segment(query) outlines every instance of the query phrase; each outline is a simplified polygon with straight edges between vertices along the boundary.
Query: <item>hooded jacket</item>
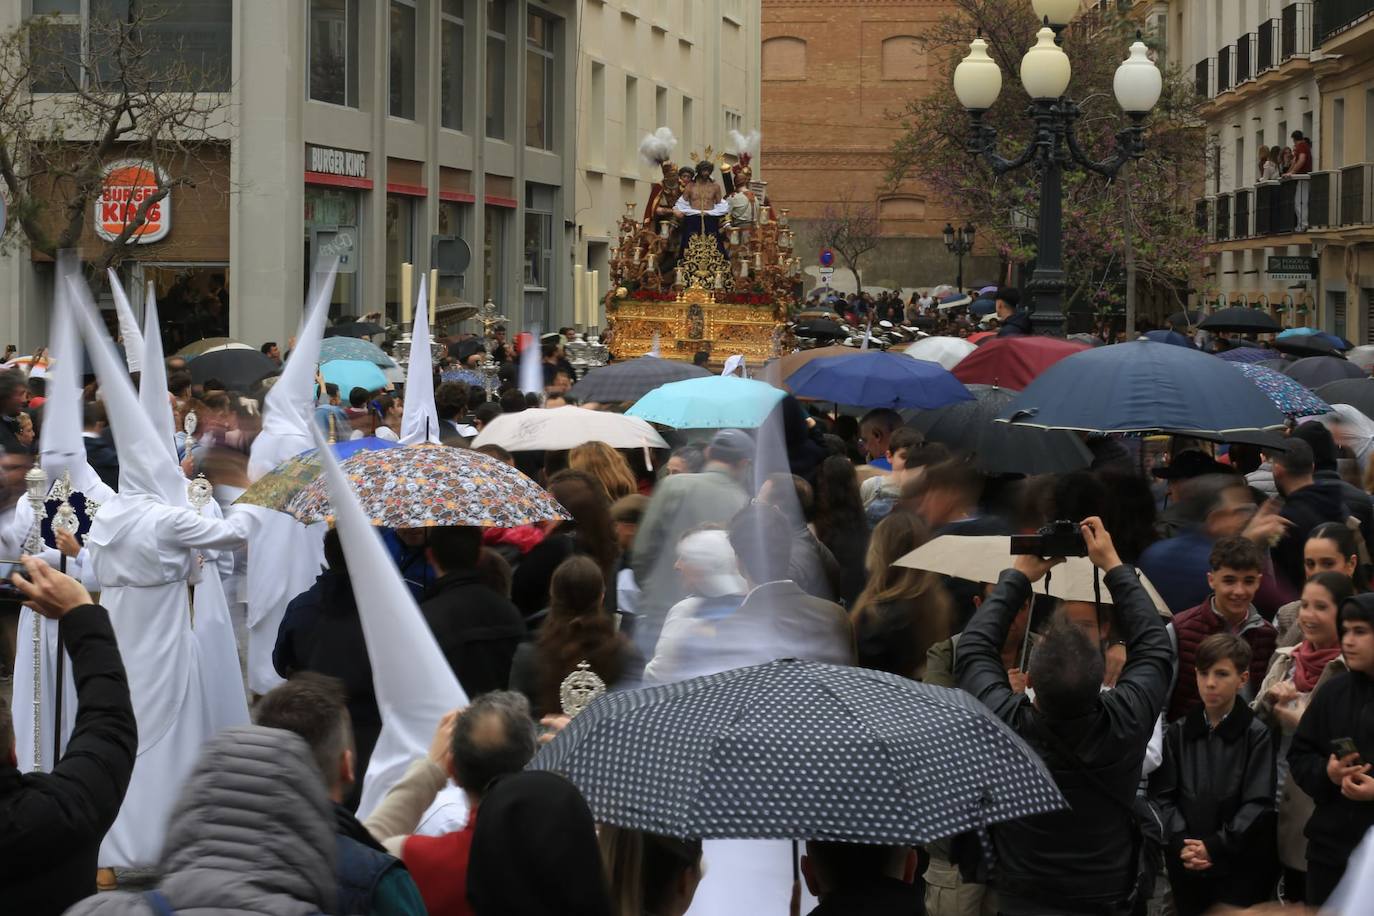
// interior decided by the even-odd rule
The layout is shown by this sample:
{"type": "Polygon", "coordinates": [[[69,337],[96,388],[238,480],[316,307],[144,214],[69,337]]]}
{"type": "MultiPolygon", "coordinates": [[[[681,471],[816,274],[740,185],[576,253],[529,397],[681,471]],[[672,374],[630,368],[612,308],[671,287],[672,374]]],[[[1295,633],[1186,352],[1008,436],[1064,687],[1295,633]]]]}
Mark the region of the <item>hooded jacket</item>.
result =
{"type": "MultiPolygon", "coordinates": [[[[335,839],[332,807],[307,744],[293,733],[256,726],[225,729],[206,745],[174,808],[163,852],[159,890],[179,916],[309,916],[335,912],[335,839]]],[[[68,911],[69,916],[154,916],[155,911],[142,893],[114,892],[87,899],[68,911]]]]}
{"type": "Polygon", "coordinates": [[[1286,495],[1280,515],[1292,524],[1271,551],[1275,573],[1297,592],[1306,580],[1303,552],[1304,545],[1312,529],[1325,522],[1335,522],[1344,524],[1350,512],[1343,500],[1340,488],[1323,481],[1302,487],[1286,495]]]}
{"type": "MultiPolygon", "coordinates": [[[[1307,824],[1308,861],[1342,868],[1367,831],[1374,826],[1374,803],[1348,800],[1328,777],[1326,770],[1334,739],[1351,737],[1364,761],[1374,760],[1374,680],[1360,672],[1350,671],[1332,678],[1315,691],[1294,735],[1288,756],[1291,777],[1314,801],[1315,809],[1307,824]]],[[[1366,604],[1371,596],[1361,596],[1355,600],[1366,604]]]]}
{"type": "Polygon", "coordinates": [[[1019,309],[1003,321],[997,333],[997,337],[1020,336],[1033,336],[1034,331],[1029,311],[1019,309]]]}

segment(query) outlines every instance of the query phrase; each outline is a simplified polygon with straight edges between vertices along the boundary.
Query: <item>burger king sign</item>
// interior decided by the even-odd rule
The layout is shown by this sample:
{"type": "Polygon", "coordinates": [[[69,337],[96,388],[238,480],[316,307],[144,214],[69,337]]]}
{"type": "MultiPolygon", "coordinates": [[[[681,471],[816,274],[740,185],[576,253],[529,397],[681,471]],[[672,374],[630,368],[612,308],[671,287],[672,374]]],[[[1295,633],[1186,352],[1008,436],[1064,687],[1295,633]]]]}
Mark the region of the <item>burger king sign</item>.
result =
{"type": "MultiPolygon", "coordinates": [[[[94,226],[97,236],[108,241],[116,240],[134,220],[141,205],[158,192],[160,182],[166,184],[166,173],[146,160],[126,159],[109,163],[103,168],[101,190],[95,202],[94,226]]],[[[169,195],[148,205],[143,223],[130,238],[132,243],[147,244],[159,241],[167,236],[171,222],[171,196],[169,195]]]]}

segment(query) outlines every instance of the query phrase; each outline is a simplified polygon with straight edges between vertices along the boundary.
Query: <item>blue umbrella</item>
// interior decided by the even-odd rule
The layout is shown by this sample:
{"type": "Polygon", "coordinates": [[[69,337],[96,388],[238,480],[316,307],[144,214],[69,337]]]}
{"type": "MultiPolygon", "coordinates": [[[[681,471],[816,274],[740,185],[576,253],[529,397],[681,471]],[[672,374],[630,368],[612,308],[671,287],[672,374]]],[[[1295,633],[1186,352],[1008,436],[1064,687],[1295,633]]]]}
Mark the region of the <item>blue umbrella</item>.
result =
{"type": "Polygon", "coordinates": [[[363,388],[369,391],[381,390],[387,387],[388,382],[380,367],[371,362],[364,360],[332,360],[321,365],[321,371],[326,381],[338,385],[342,397],[346,398],[353,388],[363,388]]]}
{"type": "Polygon", "coordinates": [[[1233,367],[1242,373],[1264,393],[1285,416],[1292,418],[1324,414],[1333,411],[1328,403],[1298,382],[1278,371],[1250,363],[1232,363],[1233,367]]]}
{"type": "Polygon", "coordinates": [[[994,299],[980,298],[973,301],[970,307],[970,313],[974,315],[985,316],[993,313],[996,307],[994,299]]]}
{"type": "Polygon", "coordinates": [[[471,386],[483,387],[486,383],[486,378],[481,372],[465,369],[444,370],[440,375],[441,382],[463,382],[471,386]]]}
{"type": "Polygon", "coordinates": [[[1311,327],[1300,327],[1286,330],[1277,335],[1277,340],[1291,340],[1295,338],[1310,337],[1315,337],[1330,343],[1334,349],[1344,351],[1352,348],[1353,344],[1343,337],[1311,327]]]}
{"type": "Polygon", "coordinates": [[[1213,354],[1222,360],[1233,363],[1247,363],[1256,364],[1272,360],[1274,356],[1270,351],[1263,349],[1239,347],[1213,354]]]}
{"type": "Polygon", "coordinates": [[[843,359],[819,359],[805,364],[788,378],[787,385],[797,397],[828,401],[851,406],[923,409],[932,409],[960,401],[973,400],[973,395],[947,370],[938,364],[878,351],[871,351],[843,359]]]}
{"type": "Polygon", "coordinates": [[[339,360],[363,360],[384,368],[392,368],[397,366],[395,360],[371,342],[360,338],[340,337],[332,337],[321,340],[319,361],[324,362],[339,360]]]}
{"type": "Polygon", "coordinates": [[[1265,394],[1232,367],[1199,351],[1138,341],[1078,352],[1056,363],[1029,384],[998,419],[1044,428],[1110,433],[1149,432],[1162,430],[1219,435],[1229,432],[1280,428],[1286,419],[1265,394]]]}
{"type": "MultiPolygon", "coordinates": [[[[679,429],[710,428],[758,428],[785,395],[784,391],[762,382],[730,376],[712,376],[670,383],[653,390],[638,400],[626,413],[654,423],[679,429]]],[[[903,357],[908,362],[918,362],[903,357]]]]}
{"type": "Polygon", "coordinates": [[[1174,330],[1152,330],[1147,332],[1142,336],[1151,341],[1184,347],[1191,349],[1196,349],[1192,341],[1186,336],[1174,330]]]}

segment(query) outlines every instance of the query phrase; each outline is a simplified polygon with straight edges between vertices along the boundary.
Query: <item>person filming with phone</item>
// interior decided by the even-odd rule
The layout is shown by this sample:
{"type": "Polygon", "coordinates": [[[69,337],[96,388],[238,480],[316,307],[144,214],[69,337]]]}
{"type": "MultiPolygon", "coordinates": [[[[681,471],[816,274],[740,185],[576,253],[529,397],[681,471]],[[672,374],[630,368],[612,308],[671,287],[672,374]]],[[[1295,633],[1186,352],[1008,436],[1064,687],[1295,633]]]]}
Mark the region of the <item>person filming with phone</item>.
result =
{"type": "Polygon", "coordinates": [[[997,859],[991,878],[1003,916],[1129,913],[1139,892],[1139,863],[1143,840],[1133,812],[1144,756],[1168,690],[1172,664],[1170,644],[1163,623],[1132,568],[1123,564],[1101,519],[1093,516],[1077,525],[1081,541],[1057,529],[1044,535],[1044,547],[1062,551],[1047,559],[1033,553],[1018,555],[962,633],[955,669],[958,685],[993,711],[1038,752],[1070,805],[1065,810],[1004,823],[990,828],[997,859]],[[1034,688],[1035,700],[1012,690],[1000,655],[1013,618],[1070,547],[1091,559],[1114,603],[1114,633],[1126,643],[1127,661],[1114,689],[1101,692],[1105,661],[1099,644],[1057,613],[1030,658],[1027,685],[1034,688]]]}

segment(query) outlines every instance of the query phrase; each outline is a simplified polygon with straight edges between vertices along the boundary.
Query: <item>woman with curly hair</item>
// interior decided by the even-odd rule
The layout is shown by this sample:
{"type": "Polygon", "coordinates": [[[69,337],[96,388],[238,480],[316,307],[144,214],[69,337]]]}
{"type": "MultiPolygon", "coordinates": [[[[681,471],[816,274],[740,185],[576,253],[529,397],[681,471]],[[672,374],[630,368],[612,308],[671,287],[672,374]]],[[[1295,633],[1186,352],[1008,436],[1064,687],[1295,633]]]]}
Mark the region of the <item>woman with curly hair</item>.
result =
{"type": "Polygon", "coordinates": [[[568,453],[568,468],[585,472],[597,478],[605,488],[611,501],[639,492],[635,476],[627,460],[619,451],[600,441],[592,441],[575,447],[568,453]]]}

